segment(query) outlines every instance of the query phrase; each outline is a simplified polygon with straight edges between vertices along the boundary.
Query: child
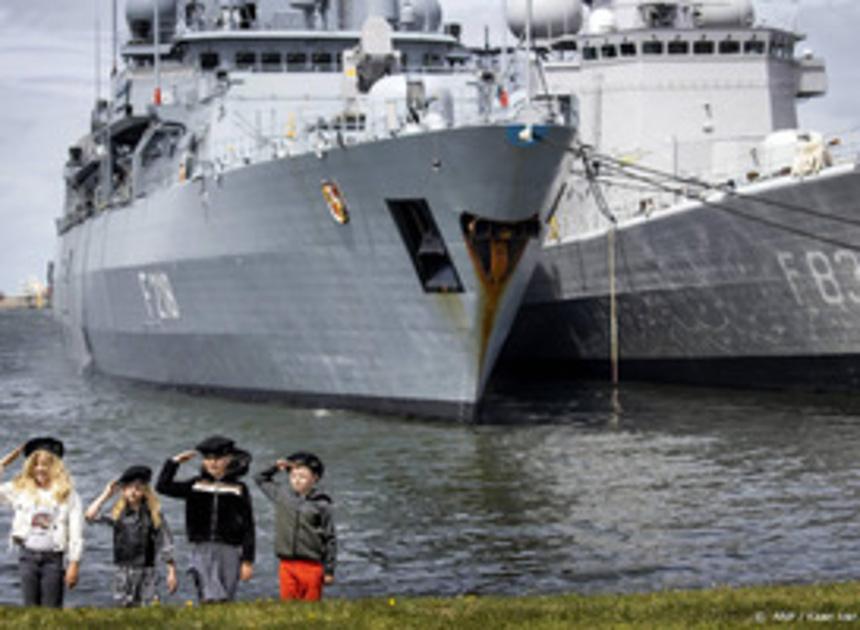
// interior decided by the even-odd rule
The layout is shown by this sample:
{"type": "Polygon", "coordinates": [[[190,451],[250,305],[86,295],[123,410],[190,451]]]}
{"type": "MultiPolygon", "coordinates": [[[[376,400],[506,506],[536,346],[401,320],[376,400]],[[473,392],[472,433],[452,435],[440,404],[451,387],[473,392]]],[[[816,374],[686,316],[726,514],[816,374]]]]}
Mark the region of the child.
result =
{"type": "Polygon", "coordinates": [[[255,533],[251,499],[247,486],[238,479],[247,472],[251,459],[250,454],[236,448],[233,440],[215,435],[197,445],[196,449],[203,457],[203,466],[200,474],[186,481],[174,481],[180,465],[196,457],[195,451],[185,451],[166,461],[161,471],[156,487],[159,493],[186,500],[186,528],[189,541],[193,543],[190,572],[195,582],[199,601],[204,603],[234,600],[239,580],[246,581],[252,578],[255,547],[255,533]]]}
{"type": "Polygon", "coordinates": [[[0,462],[0,474],[23,453],[26,458],[21,472],[12,481],[0,484],[0,503],[11,503],[14,509],[11,540],[20,550],[19,565],[23,602],[25,606],[46,606],[62,608],[65,586],[72,590],[78,582],[79,564],[83,548],[83,519],[80,499],[62,462],[64,447],[62,442],[52,437],[33,438],[8,454],[0,462]],[[69,561],[64,571],[64,560],[69,561]]]}
{"type": "Polygon", "coordinates": [[[324,465],[316,455],[304,452],[297,452],[285,459],[276,461],[274,466],[256,475],[255,480],[263,492],[276,506],[275,552],[279,559],[280,596],[282,600],[297,599],[316,601],[321,599],[323,586],[333,584],[336,559],[336,535],[332,512],[332,501],[327,495],[318,491],[315,486],[324,474],[324,465]],[[289,471],[289,486],[275,481],[273,476],[280,471],[289,471]]]}
{"type": "Polygon", "coordinates": [[[119,479],[108,483],[101,495],[94,500],[85,513],[88,522],[97,522],[111,526],[113,530],[114,563],[117,568],[114,584],[114,600],[124,607],[138,606],[159,601],[157,585],[158,573],[155,567],[156,556],[160,554],[167,565],[167,588],[172,595],[177,589],[177,580],[173,555],[173,542],[171,532],[161,513],[159,500],[149,485],[152,475],[151,469],[145,466],[132,466],[125,471],[119,479]],[[99,517],[99,513],[104,503],[120,489],[121,493],[109,516],[99,517]]]}

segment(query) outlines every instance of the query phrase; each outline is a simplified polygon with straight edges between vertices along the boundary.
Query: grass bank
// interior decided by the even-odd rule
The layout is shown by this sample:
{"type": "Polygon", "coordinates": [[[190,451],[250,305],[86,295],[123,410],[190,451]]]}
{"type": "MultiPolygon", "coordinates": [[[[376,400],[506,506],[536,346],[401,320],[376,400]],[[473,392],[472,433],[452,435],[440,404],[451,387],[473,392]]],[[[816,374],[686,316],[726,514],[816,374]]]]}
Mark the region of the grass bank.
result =
{"type": "Polygon", "coordinates": [[[353,600],[331,599],[318,604],[285,604],[269,601],[200,607],[164,606],[133,610],[103,609],[77,609],[56,611],[8,607],[0,608],[0,627],[5,629],[64,628],[210,628],[224,630],[239,628],[358,628],[386,630],[450,628],[484,630],[503,628],[553,629],[582,628],[667,628],[860,627],[860,583],[735,589],[721,588],[704,591],[676,591],[651,594],[582,596],[574,595],[509,598],[494,597],[422,598],[396,598],[353,600]]]}

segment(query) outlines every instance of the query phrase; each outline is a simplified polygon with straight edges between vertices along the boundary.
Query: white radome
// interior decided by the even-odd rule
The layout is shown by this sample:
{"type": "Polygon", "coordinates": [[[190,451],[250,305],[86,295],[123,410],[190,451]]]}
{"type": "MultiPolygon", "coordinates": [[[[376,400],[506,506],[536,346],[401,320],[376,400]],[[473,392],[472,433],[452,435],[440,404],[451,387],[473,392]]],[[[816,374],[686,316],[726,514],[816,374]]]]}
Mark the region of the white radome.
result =
{"type": "Polygon", "coordinates": [[[442,22],[442,11],[441,6],[438,0],[402,0],[400,6],[400,24],[406,29],[411,31],[430,32],[437,32],[442,22]]]}
{"type": "MultiPolygon", "coordinates": [[[[532,0],[532,36],[539,38],[550,38],[579,32],[583,22],[583,6],[581,0],[532,0]]],[[[506,9],[508,26],[513,33],[520,38],[526,31],[528,0],[506,0],[506,9]]]]}
{"type": "Polygon", "coordinates": [[[751,26],[755,18],[755,12],[752,0],[703,0],[694,3],[694,19],[697,26],[704,27],[718,27],[751,26]]]}
{"type": "Polygon", "coordinates": [[[592,9],[589,15],[588,24],[588,33],[593,34],[599,34],[608,33],[616,31],[618,27],[615,14],[611,9],[604,7],[592,9]]]}

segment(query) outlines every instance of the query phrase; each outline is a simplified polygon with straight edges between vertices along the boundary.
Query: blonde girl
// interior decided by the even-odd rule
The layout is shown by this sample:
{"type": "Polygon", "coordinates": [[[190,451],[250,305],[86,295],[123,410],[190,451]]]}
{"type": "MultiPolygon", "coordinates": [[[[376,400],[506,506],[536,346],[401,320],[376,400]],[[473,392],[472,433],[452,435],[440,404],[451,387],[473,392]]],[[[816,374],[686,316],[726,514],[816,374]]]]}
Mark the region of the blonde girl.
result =
{"type": "Polygon", "coordinates": [[[132,466],[125,471],[120,478],[108,483],[101,495],[95,499],[86,511],[86,520],[109,525],[113,530],[114,542],[113,546],[116,571],[113,589],[114,600],[120,605],[127,607],[153,603],[159,600],[156,557],[160,555],[167,565],[167,586],[170,593],[174,593],[178,585],[173,554],[173,544],[171,532],[161,513],[160,502],[150,486],[152,470],[145,466],[132,466]],[[108,516],[98,516],[105,502],[119,491],[120,495],[108,516]]]}
{"type": "Polygon", "coordinates": [[[63,607],[64,587],[73,589],[78,582],[79,565],[83,547],[82,531],[83,521],[81,502],[62,460],[64,449],[62,442],[52,437],[40,437],[31,440],[15,449],[0,460],[0,474],[22,454],[26,458],[21,472],[11,481],[0,484],[0,504],[11,504],[14,510],[11,538],[12,545],[19,547],[19,565],[23,602],[25,606],[63,607]]]}

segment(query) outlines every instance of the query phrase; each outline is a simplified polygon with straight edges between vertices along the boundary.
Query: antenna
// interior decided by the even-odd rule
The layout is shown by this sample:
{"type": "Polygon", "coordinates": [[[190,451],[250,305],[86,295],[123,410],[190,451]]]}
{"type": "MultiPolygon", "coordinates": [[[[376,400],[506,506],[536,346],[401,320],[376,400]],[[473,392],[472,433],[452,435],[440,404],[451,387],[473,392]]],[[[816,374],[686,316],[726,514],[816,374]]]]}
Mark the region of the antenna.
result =
{"type": "Polygon", "coordinates": [[[112,5],[112,67],[111,76],[115,76],[117,72],[118,48],[118,37],[117,14],[117,0],[113,0],[112,5]]]}
{"type": "MultiPolygon", "coordinates": [[[[510,74],[510,62],[508,52],[508,27],[505,25],[502,32],[502,66],[504,74],[505,85],[507,86],[507,78],[510,74]]],[[[506,9],[506,0],[500,0],[501,3],[502,15],[505,15],[506,9]]]]}
{"type": "Polygon", "coordinates": [[[530,108],[532,101],[532,47],[533,49],[532,34],[533,0],[527,0],[526,23],[526,45],[527,53],[526,76],[526,101],[530,108]]]}
{"type": "Polygon", "coordinates": [[[154,60],[155,86],[153,102],[156,106],[160,106],[162,102],[161,95],[161,80],[160,57],[160,23],[159,8],[160,0],[153,0],[154,12],[154,60]]]}
{"type": "Polygon", "coordinates": [[[98,0],[93,0],[95,27],[95,85],[95,99],[97,103],[101,96],[101,63],[100,65],[101,49],[100,43],[101,37],[101,28],[98,3],[98,0]]]}

